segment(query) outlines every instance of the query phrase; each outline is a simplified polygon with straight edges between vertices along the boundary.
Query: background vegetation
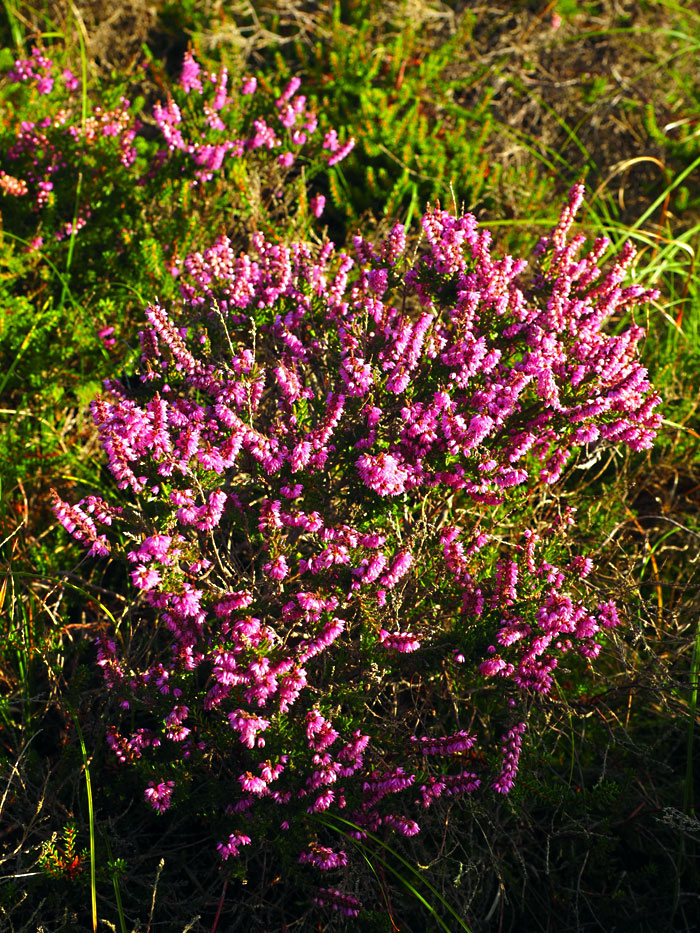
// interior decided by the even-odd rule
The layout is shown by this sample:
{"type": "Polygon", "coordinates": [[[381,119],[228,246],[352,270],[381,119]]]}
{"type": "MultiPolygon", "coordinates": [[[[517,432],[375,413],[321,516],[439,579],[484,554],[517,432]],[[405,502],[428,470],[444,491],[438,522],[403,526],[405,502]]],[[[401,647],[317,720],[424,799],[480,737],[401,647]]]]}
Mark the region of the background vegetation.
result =
{"type": "MultiPolygon", "coordinates": [[[[429,202],[469,209],[497,234],[499,249],[516,253],[535,243],[573,182],[583,178],[589,194],[578,227],[589,236],[605,233],[617,246],[630,237],[640,248],[633,279],[662,292],[649,311],[643,359],[664,400],[664,428],[651,452],[576,463],[566,474],[562,496],[578,508],[583,546],[596,557],[601,584],[619,593],[627,619],[598,660],[596,681],[566,684],[524,753],[519,782],[507,800],[454,803],[400,853],[369,852],[377,879],[377,910],[353,921],[357,930],[435,930],[445,902],[474,930],[694,930],[699,904],[698,736],[700,478],[697,373],[700,362],[700,297],[695,269],[700,229],[700,82],[700,16],[696,4],[671,2],[454,2],[350,0],[334,3],[272,0],[266,5],[195,0],[148,5],[140,0],[29,4],[6,0],[0,18],[3,75],[36,44],[86,82],[80,107],[113,106],[125,94],[146,121],[142,158],[158,132],[147,116],[176,80],[188,45],[212,71],[225,64],[232,75],[254,74],[273,95],[297,74],[322,126],[358,140],[348,159],[313,180],[328,205],[319,226],[312,227],[302,199],[274,201],[275,165],[252,162],[245,175],[194,193],[171,176],[148,189],[129,188],[123,167],[97,152],[70,182],[69,215],[91,206],[94,223],[81,235],[53,239],[65,216],[23,214],[9,195],[1,195],[0,258],[0,601],[3,623],[0,647],[0,914],[4,928],[18,931],[91,929],[94,896],[101,927],[122,930],[346,929],[346,920],[310,914],[281,878],[251,878],[245,887],[223,873],[205,826],[181,812],[162,820],[143,810],[141,786],[118,768],[103,740],[110,701],[95,663],[95,640],[124,610],[123,579],[89,560],[56,523],[48,504],[50,486],[74,501],[101,486],[105,473],[87,405],[104,378],[131,371],[146,300],[174,294],[172,243],[182,256],[226,232],[237,250],[247,248],[255,228],[282,239],[302,235],[344,242],[359,230],[378,238],[400,219],[410,225],[429,202]],[[411,889],[418,888],[436,913],[422,906],[411,889]],[[41,235],[47,248],[27,249],[41,235]]],[[[1,168],[21,119],[31,119],[12,81],[0,79],[1,168]]]]}

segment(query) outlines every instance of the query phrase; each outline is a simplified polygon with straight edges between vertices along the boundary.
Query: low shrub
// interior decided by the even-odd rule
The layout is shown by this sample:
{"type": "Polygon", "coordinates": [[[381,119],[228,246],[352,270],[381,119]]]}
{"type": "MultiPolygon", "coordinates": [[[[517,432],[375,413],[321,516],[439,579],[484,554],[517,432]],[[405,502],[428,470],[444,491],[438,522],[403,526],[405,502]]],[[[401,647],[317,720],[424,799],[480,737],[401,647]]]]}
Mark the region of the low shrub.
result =
{"type": "Polygon", "coordinates": [[[599,264],[609,243],[602,238],[582,257],[583,236],[567,238],[584,190],[574,186],[555,229],[538,243],[531,271],[524,260],[491,255],[490,236],[473,218],[430,209],[422,218],[424,242],[410,259],[401,224],[378,247],[358,235],[353,258],[332,246],[282,245],[255,233],[252,253],[237,255],[226,237],[183,260],[178,310],[148,305],[138,379],[108,380],[91,409],[118,492],[89,496],[73,506],[54,495],[54,511],[65,528],[97,557],[120,561],[129,570],[132,598],[130,619],[98,642],[98,663],[122,710],[105,735],[118,760],[141,771],[145,802],[160,814],[183,804],[212,824],[221,858],[242,878],[264,872],[264,849],[275,842],[275,872],[282,864],[319,905],[356,915],[371,881],[353,847],[337,842],[415,836],[440,797],[509,792],[515,781],[531,710],[548,702],[558,669],[589,667],[607,630],[622,621],[612,597],[592,584],[593,563],[572,544],[573,509],[557,507],[555,489],[571,456],[608,444],[648,449],[660,424],[659,401],[635,350],[644,330],[635,324],[608,336],[605,322],[652,299],[657,294],[623,282],[635,253],[629,244],[604,275],[599,264]],[[537,502],[549,503],[550,523],[532,527],[537,502]],[[330,877],[313,894],[314,873],[330,877]]]}

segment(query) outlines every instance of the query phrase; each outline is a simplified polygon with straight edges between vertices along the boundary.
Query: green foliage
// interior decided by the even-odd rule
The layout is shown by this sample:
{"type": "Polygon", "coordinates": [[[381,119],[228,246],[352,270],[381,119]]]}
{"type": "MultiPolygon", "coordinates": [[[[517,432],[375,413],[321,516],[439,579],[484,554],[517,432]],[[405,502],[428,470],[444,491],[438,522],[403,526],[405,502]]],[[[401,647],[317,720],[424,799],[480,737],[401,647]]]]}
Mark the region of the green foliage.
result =
{"type": "Polygon", "coordinates": [[[373,0],[360,4],[334,4],[330,37],[309,50],[301,43],[296,45],[293,65],[279,52],[275,64],[280,75],[287,75],[299,64],[312,91],[311,96],[327,126],[348,125],[358,144],[347,160],[331,170],[327,188],[333,205],[331,226],[354,231],[359,220],[368,212],[377,217],[394,217],[408,223],[430,203],[465,205],[469,208],[492,205],[499,182],[499,168],[487,164],[485,149],[493,128],[489,112],[497,66],[474,65],[466,85],[463,74],[457,79],[450,78],[451,64],[467,55],[476,18],[471,12],[461,17],[455,34],[441,44],[426,46],[420,27],[408,20],[377,26],[383,5],[373,0]],[[459,102],[471,96],[475,99],[469,104],[459,102]]]}
{"type": "Polygon", "coordinates": [[[77,845],[77,828],[75,823],[68,823],[64,828],[60,841],[56,834],[48,841],[42,844],[42,849],[39,859],[39,865],[51,878],[61,878],[70,881],[75,881],[83,871],[85,862],[88,854],[86,849],[78,850],[77,845]]]}

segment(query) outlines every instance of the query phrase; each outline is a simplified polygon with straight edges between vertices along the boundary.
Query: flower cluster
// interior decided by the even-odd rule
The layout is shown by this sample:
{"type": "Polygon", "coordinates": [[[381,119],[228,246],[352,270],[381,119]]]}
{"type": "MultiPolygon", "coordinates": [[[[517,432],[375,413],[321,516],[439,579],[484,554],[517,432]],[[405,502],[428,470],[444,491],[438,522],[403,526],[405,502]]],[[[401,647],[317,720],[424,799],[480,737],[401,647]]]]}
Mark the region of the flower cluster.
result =
{"type": "Polygon", "coordinates": [[[349,917],[358,916],[361,907],[361,903],[354,895],[344,894],[337,889],[319,888],[317,893],[314,898],[314,902],[320,906],[330,907],[344,915],[349,917]]]}
{"type": "MultiPolygon", "coordinates": [[[[89,212],[80,205],[76,222],[71,218],[75,209],[75,185],[82,168],[97,156],[105,168],[115,160],[126,168],[130,168],[136,160],[135,138],[142,125],[133,114],[130,101],[122,96],[114,108],[95,106],[88,114],[78,117],[77,102],[71,99],[80,86],[70,69],[63,69],[62,80],[56,91],[57,100],[54,106],[43,104],[46,115],[34,121],[22,120],[5,155],[8,163],[13,164],[20,175],[10,193],[28,194],[35,212],[40,213],[55,205],[57,194],[62,200],[65,187],[70,189],[70,201],[66,192],[62,213],[71,217],[60,225],[55,234],[59,240],[79,231],[89,219],[89,212]]],[[[15,84],[34,84],[40,95],[53,95],[56,69],[53,61],[35,47],[29,60],[17,60],[7,77],[15,84]]]]}
{"type": "MultiPolygon", "coordinates": [[[[168,162],[178,151],[186,155],[192,170],[187,172],[195,186],[211,180],[223,168],[226,158],[238,158],[254,150],[281,150],[275,159],[281,168],[291,169],[306,147],[308,168],[309,156],[319,155],[319,165],[334,165],[346,157],[355,144],[352,137],[342,146],[334,129],[318,141],[318,118],[307,106],[305,96],[298,93],[301,79],[293,77],[280,96],[272,101],[258,92],[256,78],[244,78],[237,92],[228,92],[228,70],[222,66],[218,72],[206,73],[191,53],[186,52],[179,87],[174,87],[166,103],[155,103],[151,116],[166,146],[153,152],[146,174],[136,169],[131,186],[143,186],[168,170],[168,162]],[[240,112],[243,99],[247,101],[243,116],[240,112]],[[254,97],[264,97],[256,107],[254,97]],[[320,158],[325,149],[330,155],[320,158]]],[[[71,97],[79,88],[79,82],[68,68],[61,73],[63,88],[61,106],[36,122],[23,120],[7,153],[8,162],[17,164],[21,178],[2,173],[2,190],[14,195],[31,193],[35,210],[44,210],[54,196],[58,176],[70,175],[72,181],[88,158],[88,152],[101,141],[107,145],[126,169],[136,161],[135,136],[144,141],[142,121],[135,116],[129,100],[122,96],[114,109],[95,106],[89,114],[78,119],[77,100],[71,97]]],[[[40,48],[34,48],[29,59],[18,59],[7,76],[14,84],[34,84],[40,95],[50,95],[54,88],[56,67],[40,48]]],[[[87,213],[79,216],[80,224],[69,229],[64,225],[57,235],[68,236],[88,221],[87,213]]],[[[323,210],[323,196],[317,195],[310,209],[317,218],[323,210]]],[[[73,210],[74,199],[66,206],[73,210]]]]}
{"type": "Polygon", "coordinates": [[[145,798],[153,807],[158,812],[163,812],[169,808],[171,804],[171,798],[175,785],[173,781],[162,782],[157,784],[151,781],[144,793],[145,798]]]}
{"type": "MultiPolygon", "coordinates": [[[[188,205],[195,197],[197,209],[205,213],[216,200],[217,218],[227,204],[212,190],[217,179],[224,180],[228,210],[234,205],[242,216],[255,209],[257,216],[297,215],[294,224],[304,230],[323,213],[324,195],[307,196],[307,189],[315,177],[346,156],[354,144],[352,137],[341,145],[334,130],[323,139],[316,115],[299,92],[300,78],[293,77],[279,95],[250,76],[232,88],[225,65],[210,73],[187,51],[179,82],[164,87],[168,98],[143,111],[124,94],[107,93],[103,101],[83,100],[81,84],[69,68],[62,68],[41,48],[35,47],[27,59],[18,59],[7,74],[11,86],[8,101],[9,115],[0,136],[3,169],[0,173],[0,192],[11,202],[2,208],[6,230],[30,242],[30,252],[39,249],[52,262],[77,235],[84,247],[94,246],[103,262],[105,233],[121,264],[139,254],[132,244],[152,237],[159,242],[151,248],[159,258],[159,274],[167,267],[175,278],[181,270],[177,244],[188,237],[169,211],[146,211],[154,228],[143,232],[144,204],[188,205]],[[295,199],[293,212],[285,199],[295,199]]],[[[108,348],[115,344],[111,334],[100,338],[108,348]]]]}
{"type": "MultiPolygon", "coordinates": [[[[650,446],[659,424],[658,401],[634,352],[642,333],[636,324],[611,337],[602,329],[608,316],[630,311],[656,294],[622,284],[631,249],[604,275],[601,243],[580,259],[581,239],[566,240],[583,189],[575,187],[552,235],[541,242],[532,278],[525,280],[525,262],[491,255],[489,235],[472,218],[430,209],[422,219],[427,245],[410,263],[404,259],[405,233],[399,225],[379,247],[356,237],[356,260],[327,246],[273,244],[257,233],[252,254],[236,255],[225,237],[183,262],[179,323],[157,303],[147,308],[139,395],[113,380],[93,405],[93,414],[116,486],[137,507],[118,515],[135,596],[158,621],[161,650],[140,664],[103,639],[98,660],[125,709],[143,708],[163,726],[147,736],[110,729],[110,742],[122,761],[167,761],[174,781],[148,784],[147,799],[162,812],[181,782],[226,773],[224,819],[232,835],[218,848],[225,859],[263,843],[255,828],[269,819],[298,834],[295,861],[326,871],[344,871],[351,859],[317,839],[314,821],[346,813],[359,838],[379,830],[411,837],[421,828],[410,812],[424,812],[442,796],[471,794],[486,785],[507,794],[517,771],[526,718],[512,711],[519,698],[547,697],[555,665],[570,651],[594,658],[600,632],[619,622],[613,603],[603,598],[590,610],[580,592],[592,565],[581,555],[552,564],[556,535],[505,541],[482,527],[505,501],[517,506],[522,490],[552,487],[576,450],[613,441],[637,450],[650,446]],[[409,735],[398,723],[376,725],[374,712],[395,686],[429,670],[431,685],[450,675],[450,690],[472,696],[484,677],[501,686],[509,728],[499,749],[476,754],[477,733],[409,735]]],[[[94,548],[106,511],[70,507],[56,498],[55,511],[67,530],[94,548]]],[[[324,888],[316,900],[351,914],[360,908],[348,895],[324,888]]],[[[296,124],[293,86],[278,102],[282,123],[296,124]]],[[[204,82],[190,57],[183,81],[192,94],[204,82]]],[[[226,82],[220,73],[212,87],[224,102],[226,82]]]]}
{"type": "MultiPolygon", "coordinates": [[[[40,48],[35,47],[31,51],[31,57],[27,59],[20,59],[16,61],[8,76],[11,81],[19,83],[31,83],[35,85],[40,95],[45,95],[50,93],[54,85],[54,78],[52,74],[53,63],[43,52],[40,48]]],[[[63,75],[66,82],[71,82],[76,80],[70,71],[66,70],[63,75]]]]}
{"type": "Polygon", "coordinates": [[[501,771],[493,785],[493,789],[502,794],[508,793],[512,788],[517,774],[522,745],[522,738],[527,725],[523,722],[519,722],[502,737],[502,750],[503,758],[501,771]]]}
{"type": "MultiPolygon", "coordinates": [[[[294,76],[274,102],[274,118],[270,123],[270,106],[265,102],[261,111],[255,116],[254,98],[259,94],[257,80],[250,77],[242,79],[237,94],[228,95],[229,73],[224,65],[216,72],[206,73],[189,50],[185,56],[180,82],[179,104],[173,96],[164,104],[155,104],[153,115],[167,148],[167,153],[181,152],[187,155],[194,167],[195,184],[210,181],[228,158],[237,158],[256,149],[279,151],[276,161],[284,169],[292,168],[307,143],[313,142],[318,130],[317,115],[307,107],[306,97],[298,93],[302,81],[294,76]],[[250,108],[248,118],[241,127],[238,112],[243,98],[248,98],[246,106],[250,108]],[[187,121],[182,117],[186,108],[197,113],[201,119],[187,121]],[[243,135],[236,136],[235,131],[244,130],[243,135]]],[[[331,155],[325,160],[327,165],[335,164],[347,156],[355,144],[352,136],[343,147],[337,141],[337,134],[334,129],[323,141],[322,149],[330,149],[331,155]]],[[[156,157],[159,162],[167,155],[162,149],[156,157]]],[[[312,209],[316,216],[320,216],[317,201],[312,209]]]]}

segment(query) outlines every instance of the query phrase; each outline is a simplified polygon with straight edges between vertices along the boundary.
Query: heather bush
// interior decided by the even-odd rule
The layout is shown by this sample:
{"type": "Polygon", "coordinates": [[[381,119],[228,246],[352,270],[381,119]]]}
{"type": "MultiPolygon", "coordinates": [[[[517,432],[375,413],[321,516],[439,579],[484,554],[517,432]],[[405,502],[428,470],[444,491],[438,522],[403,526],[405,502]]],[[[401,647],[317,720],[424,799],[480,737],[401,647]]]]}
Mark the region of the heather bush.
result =
{"type": "Polygon", "coordinates": [[[19,273],[2,285],[5,310],[0,321],[2,350],[16,360],[7,389],[38,388],[68,361],[111,357],[119,336],[128,339],[139,296],[157,290],[164,299],[172,295],[181,257],[205,242],[203,233],[212,225],[248,241],[248,227],[274,227],[277,236],[294,230],[301,237],[323,212],[324,196],[311,193],[315,176],[341,161],[355,144],[351,136],[341,142],[335,129],[321,134],[316,116],[299,92],[299,79],[294,76],[278,94],[249,76],[230,81],[226,64],[210,73],[188,52],[178,81],[161,89],[163,98],[148,108],[142,95],[133,102],[127,96],[128,78],[102,90],[95,101],[70,67],[61,68],[42,48],[34,47],[29,58],[17,60],[7,75],[6,110],[0,136],[4,247],[7,267],[21,266],[19,273]],[[41,306],[41,327],[30,328],[23,308],[29,294],[34,312],[41,306]],[[118,302],[114,296],[127,291],[129,300],[118,302]]]}
{"type": "Polygon", "coordinates": [[[574,545],[574,510],[557,507],[555,488],[572,457],[615,444],[639,451],[651,446],[660,422],[658,399],[636,354],[643,330],[635,323],[610,336],[604,329],[657,295],[624,281],[635,252],[628,244],[605,273],[599,264],[609,244],[601,237],[585,255],[582,236],[567,237],[584,190],[574,186],[555,229],[538,243],[533,262],[492,255],[490,234],[472,218],[431,208],[422,216],[423,243],[410,258],[400,224],[379,246],[357,235],[354,256],[297,242],[285,247],[256,232],[251,253],[236,253],[226,236],[183,260],[179,301],[169,310],[157,301],[147,307],[138,380],[109,381],[91,409],[117,490],[102,490],[73,506],[54,495],[55,515],[92,555],[121,562],[128,569],[133,603],[130,619],[98,642],[98,662],[121,710],[105,734],[117,760],[140,771],[145,803],[160,814],[183,803],[209,821],[222,859],[242,877],[263,871],[263,850],[274,842],[277,858],[321,906],[357,915],[372,882],[354,848],[337,839],[411,840],[440,798],[508,792],[514,786],[532,712],[549,701],[558,671],[594,661],[606,631],[620,624],[620,606],[592,583],[593,562],[574,545]],[[538,497],[551,503],[549,529],[527,523],[538,497]]]}

